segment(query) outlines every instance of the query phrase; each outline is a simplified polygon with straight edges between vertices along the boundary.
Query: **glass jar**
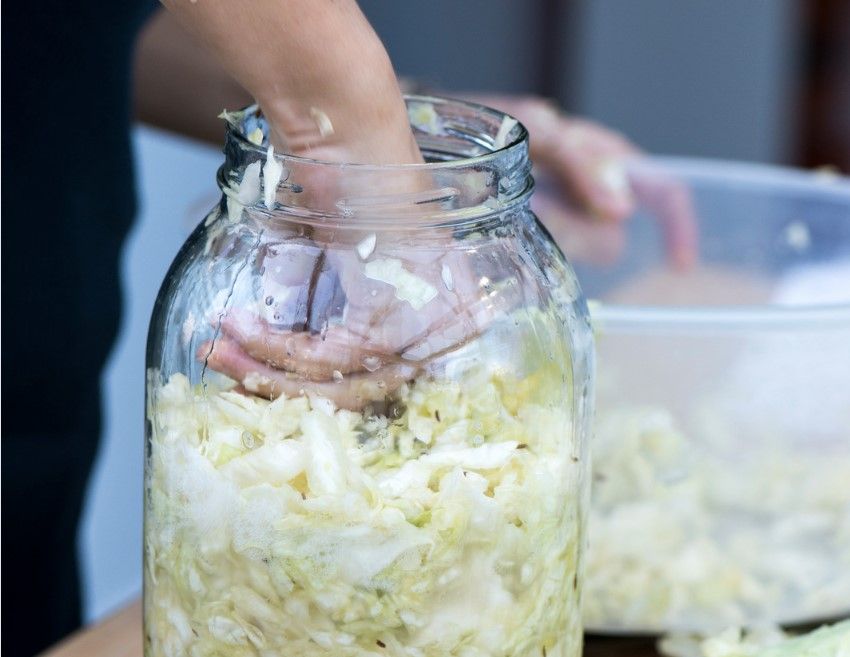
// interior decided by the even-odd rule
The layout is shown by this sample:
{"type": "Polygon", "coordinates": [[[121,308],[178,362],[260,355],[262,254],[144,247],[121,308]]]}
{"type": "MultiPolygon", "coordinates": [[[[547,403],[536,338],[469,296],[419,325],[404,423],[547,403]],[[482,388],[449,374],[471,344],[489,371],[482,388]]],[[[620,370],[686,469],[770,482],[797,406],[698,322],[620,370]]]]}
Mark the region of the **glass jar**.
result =
{"type": "Polygon", "coordinates": [[[586,307],[572,271],[528,208],[532,184],[525,129],[510,117],[480,106],[433,98],[409,98],[409,116],[427,164],[400,166],[340,165],[276,155],[267,143],[268,128],[255,108],[227,115],[226,160],[217,177],[223,198],[188,239],[166,277],[153,314],[148,343],[145,546],[145,644],[147,657],[274,655],[508,656],[576,657],[581,651],[580,580],[588,475],[587,441],[594,351],[586,307]]]}

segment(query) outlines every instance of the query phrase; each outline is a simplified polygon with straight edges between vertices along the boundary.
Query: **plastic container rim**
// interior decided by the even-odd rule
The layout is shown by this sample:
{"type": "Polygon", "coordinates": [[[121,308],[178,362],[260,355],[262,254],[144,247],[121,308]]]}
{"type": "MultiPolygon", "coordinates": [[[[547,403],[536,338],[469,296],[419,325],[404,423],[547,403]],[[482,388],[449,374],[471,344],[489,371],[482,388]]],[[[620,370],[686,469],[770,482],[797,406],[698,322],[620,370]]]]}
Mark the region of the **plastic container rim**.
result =
{"type": "MultiPolygon", "coordinates": [[[[776,304],[695,306],[689,305],[670,306],[611,304],[600,302],[591,302],[591,314],[597,327],[605,332],[675,330],[770,330],[850,328],[850,302],[833,304],[789,305],[776,304]]],[[[733,161],[669,156],[662,156],[634,165],[641,170],[650,171],[654,169],[688,179],[697,179],[702,182],[721,181],[731,190],[738,186],[768,188],[777,195],[816,192],[824,198],[846,202],[850,210],[850,178],[829,172],[809,171],[780,166],[733,161]]]]}

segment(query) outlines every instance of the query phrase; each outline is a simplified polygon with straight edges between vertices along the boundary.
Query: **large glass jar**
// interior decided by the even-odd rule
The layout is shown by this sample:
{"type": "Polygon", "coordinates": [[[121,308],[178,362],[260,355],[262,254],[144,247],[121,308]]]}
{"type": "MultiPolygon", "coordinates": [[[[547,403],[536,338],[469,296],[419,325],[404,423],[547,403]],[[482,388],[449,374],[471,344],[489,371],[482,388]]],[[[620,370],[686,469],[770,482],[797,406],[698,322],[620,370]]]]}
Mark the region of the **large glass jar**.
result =
{"type": "Polygon", "coordinates": [[[482,107],[434,98],[410,98],[409,115],[427,164],[389,167],[332,164],[276,155],[268,145],[268,127],[254,108],[227,116],[226,161],[217,175],[224,196],[183,247],[165,280],[153,314],[148,349],[145,551],[145,644],[147,657],[312,655],[576,657],[581,651],[580,580],[588,471],[587,440],[593,352],[586,306],[569,266],[528,208],[532,187],[525,129],[510,117],[482,107]]]}

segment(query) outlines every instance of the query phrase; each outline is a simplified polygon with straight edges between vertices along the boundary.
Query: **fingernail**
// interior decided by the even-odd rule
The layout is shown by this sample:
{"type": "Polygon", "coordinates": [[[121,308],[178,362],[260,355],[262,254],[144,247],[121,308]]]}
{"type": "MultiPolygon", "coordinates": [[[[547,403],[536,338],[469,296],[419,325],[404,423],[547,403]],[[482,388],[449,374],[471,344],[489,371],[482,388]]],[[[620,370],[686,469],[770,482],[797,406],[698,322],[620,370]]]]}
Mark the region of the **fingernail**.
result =
{"type": "Polygon", "coordinates": [[[691,269],[696,264],[697,254],[691,249],[678,248],[671,255],[671,263],[674,270],[679,271],[686,271],[691,269]]]}
{"type": "Polygon", "coordinates": [[[629,182],[624,165],[618,160],[605,160],[598,165],[597,174],[597,179],[603,188],[614,196],[623,197],[631,199],[631,191],[629,182]]]}
{"type": "Polygon", "coordinates": [[[629,212],[633,206],[634,198],[624,164],[619,160],[610,159],[600,162],[595,173],[595,178],[599,187],[605,195],[604,202],[606,206],[610,208],[612,214],[621,215],[629,212]]]}

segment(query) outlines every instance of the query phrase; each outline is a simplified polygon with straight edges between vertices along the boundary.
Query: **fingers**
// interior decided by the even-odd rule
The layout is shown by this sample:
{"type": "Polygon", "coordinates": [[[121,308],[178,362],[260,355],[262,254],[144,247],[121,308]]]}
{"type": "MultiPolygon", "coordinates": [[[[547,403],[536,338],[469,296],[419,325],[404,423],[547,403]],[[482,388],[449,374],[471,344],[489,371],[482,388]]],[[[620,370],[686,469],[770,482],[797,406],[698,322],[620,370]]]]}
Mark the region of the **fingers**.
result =
{"type": "Polygon", "coordinates": [[[207,366],[235,380],[247,392],[270,399],[275,399],[280,396],[295,397],[307,395],[314,395],[329,399],[338,407],[350,410],[360,410],[368,404],[383,401],[403,384],[415,377],[417,369],[413,366],[405,364],[388,365],[377,371],[339,377],[329,381],[314,381],[306,380],[292,373],[276,369],[254,359],[233,340],[223,336],[212,343],[204,343],[198,351],[199,358],[206,358],[207,366]]]}
{"type": "Polygon", "coordinates": [[[402,357],[408,362],[419,362],[423,364],[460,349],[469,343],[482,333],[500,316],[504,316],[511,310],[510,305],[511,290],[498,296],[478,295],[468,297],[455,307],[443,306],[443,317],[433,315],[426,330],[415,336],[410,337],[401,350],[402,357]]]}
{"type": "MultiPolygon", "coordinates": [[[[328,248],[327,256],[345,291],[344,326],[332,324],[320,332],[277,328],[248,309],[232,309],[221,321],[221,336],[207,360],[207,366],[236,380],[246,392],[272,398],[282,395],[320,394],[347,408],[354,408],[383,399],[410,377],[433,361],[465,345],[491,323],[503,304],[472,271],[463,250],[446,250],[441,241],[441,248],[417,253],[415,257],[393,258],[406,272],[406,276],[432,286],[435,298],[421,307],[416,307],[401,294],[404,281],[367,275],[360,255],[349,249],[328,248]]],[[[403,256],[393,246],[380,256],[403,256]]],[[[198,355],[206,357],[207,345],[198,355]]]]}
{"type": "Polygon", "coordinates": [[[688,269],[694,265],[698,257],[698,223],[690,192],[686,185],[661,171],[647,167],[635,166],[629,173],[638,201],[653,214],[661,229],[670,264],[676,269],[688,269]]]}
{"type": "Polygon", "coordinates": [[[622,220],[632,213],[635,205],[624,163],[639,153],[637,148],[621,135],[593,122],[564,115],[555,104],[544,99],[532,97],[485,97],[477,97],[477,100],[506,111],[520,120],[530,132],[530,159],[553,174],[570,193],[575,202],[598,218],[614,221],[622,220]]]}
{"type": "MultiPolygon", "coordinates": [[[[529,129],[531,158],[570,192],[572,199],[594,216],[615,222],[631,215],[639,205],[651,211],[661,226],[670,263],[676,268],[688,268],[696,261],[698,250],[697,223],[690,194],[684,185],[658,172],[647,173],[642,166],[633,166],[640,158],[640,151],[622,135],[592,122],[563,115],[553,103],[537,98],[479,97],[479,101],[498,107],[516,116],[529,129]]],[[[542,218],[559,243],[567,246],[577,240],[581,243],[568,249],[576,258],[605,263],[615,260],[623,250],[625,236],[622,230],[581,230],[575,220],[579,216],[566,204],[538,196],[535,202],[542,218]]]]}
{"type": "Polygon", "coordinates": [[[536,190],[531,202],[532,210],[545,226],[555,241],[570,261],[577,262],[585,262],[597,265],[606,265],[616,262],[623,254],[626,244],[625,225],[621,222],[608,222],[592,221],[585,212],[580,211],[568,202],[557,190],[549,189],[544,178],[536,190]]]}
{"type": "Polygon", "coordinates": [[[267,323],[244,312],[232,312],[222,321],[222,329],[248,356],[277,370],[283,370],[311,381],[330,381],[341,375],[377,369],[384,365],[398,362],[398,358],[379,349],[369,346],[366,339],[341,326],[329,327],[324,333],[316,334],[306,332],[280,331],[272,329],[267,323]]]}
{"type": "Polygon", "coordinates": [[[545,139],[531,139],[531,157],[547,166],[566,188],[570,190],[576,201],[594,215],[604,220],[619,221],[626,218],[634,211],[635,203],[624,162],[636,154],[636,150],[621,138],[600,127],[584,121],[558,118],[548,130],[549,137],[545,139]]]}
{"type": "MultiPolygon", "coordinates": [[[[510,286],[503,290],[474,275],[463,252],[451,251],[435,261],[424,255],[415,262],[405,262],[405,266],[439,286],[438,298],[416,310],[393,293],[393,286],[362,276],[342,276],[349,299],[358,299],[358,304],[348,304],[345,313],[345,326],[331,326],[321,333],[277,329],[246,310],[231,310],[221,323],[222,336],[207,359],[207,366],[238,381],[245,391],[271,398],[283,395],[321,394],[335,401],[340,407],[353,408],[385,398],[420,369],[469,343],[500,315],[509,311],[518,291],[510,286]],[[447,283],[443,277],[446,269],[452,272],[447,283]]],[[[336,263],[345,271],[343,260],[352,259],[349,253],[336,263]]],[[[209,343],[198,355],[207,357],[209,343]]]]}
{"type": "MultiPolygon", "coordinates": [[[[668,260],[672,267],[682,270],[692,267],[698,258],[698,223],[690,193],[685,185],[663,173],[641,166],[638,160],[628,173],[638,207],[648,213],[659,226],[668,260]]],[[[609,222],[591,221],[585,213],[579,211],[548,184],[544,174],[532,200],[532,208],[570,260],[601,265],[614,263],[621,257],[627,246],[626,226],[621,222],[609,222]]]]}

